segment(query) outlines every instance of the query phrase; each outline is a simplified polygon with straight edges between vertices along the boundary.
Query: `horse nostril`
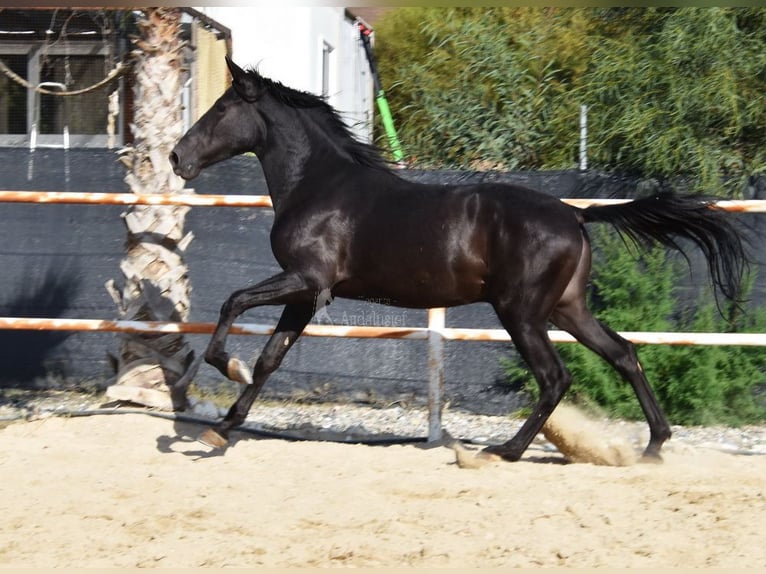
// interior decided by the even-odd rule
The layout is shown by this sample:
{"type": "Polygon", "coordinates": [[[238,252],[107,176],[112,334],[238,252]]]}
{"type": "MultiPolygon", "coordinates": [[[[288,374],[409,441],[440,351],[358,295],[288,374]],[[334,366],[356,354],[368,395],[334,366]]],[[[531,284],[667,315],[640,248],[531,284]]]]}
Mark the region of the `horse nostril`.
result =
{"type": "Polygon", "coordinates": [[[174,168],[178,167],[179,163],[179,158],[175,151],[174,151],[170,153],[169,158],[170,163],[174,168]]]}

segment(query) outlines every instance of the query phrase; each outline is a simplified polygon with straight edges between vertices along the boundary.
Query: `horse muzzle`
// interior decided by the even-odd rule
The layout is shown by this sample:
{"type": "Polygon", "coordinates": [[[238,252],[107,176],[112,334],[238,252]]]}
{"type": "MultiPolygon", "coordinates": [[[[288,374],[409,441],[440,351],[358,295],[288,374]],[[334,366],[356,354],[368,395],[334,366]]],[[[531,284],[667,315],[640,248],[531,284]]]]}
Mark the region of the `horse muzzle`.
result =
{"type": "Polygon", "coordinates": [[[197,163],[190,161],[184,161],[175,148],[169,155],[169,160],[175,174],[186,180],[194,179],[200,173],[200,168],[197,163]]]}

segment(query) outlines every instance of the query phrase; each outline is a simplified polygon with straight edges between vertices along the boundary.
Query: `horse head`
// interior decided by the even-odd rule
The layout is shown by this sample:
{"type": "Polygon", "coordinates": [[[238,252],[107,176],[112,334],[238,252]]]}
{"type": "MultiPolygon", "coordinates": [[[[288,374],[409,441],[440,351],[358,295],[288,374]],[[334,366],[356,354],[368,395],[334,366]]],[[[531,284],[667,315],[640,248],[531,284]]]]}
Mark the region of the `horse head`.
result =
{"type": "Polygon", "coordinates": [[[265,92],[263,78],[255,72],[248,72],[242,69],[227,57],[226,61],[232,76],[232,85],[189,130],[179,141],[169,155],[169,160],[176,174],[188,180],[195,178],[203,168],[237,155],[250,151],[256,152],[265,141],[266,124],[261,115],[257,104],[265,92]]]}

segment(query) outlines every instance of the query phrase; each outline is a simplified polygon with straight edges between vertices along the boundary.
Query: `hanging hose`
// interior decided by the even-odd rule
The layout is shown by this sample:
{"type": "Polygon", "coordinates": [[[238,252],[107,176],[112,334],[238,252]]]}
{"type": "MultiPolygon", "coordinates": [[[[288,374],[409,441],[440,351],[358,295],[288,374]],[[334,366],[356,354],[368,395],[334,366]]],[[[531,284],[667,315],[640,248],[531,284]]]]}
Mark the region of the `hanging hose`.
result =
{"type": "Polygon", "coordinates": [[[370,37],[373,31],[360,20],[357,20],[357,24],[360,34],[360,38],[364,47],[372,75],[376,101],[381,115],[381,119],[385,129],[389,142],[394,160],[399,164],[403,161],[404,155],[397,134],[390,109],[383,89],[380,80],[377,67],[377,63],[373,52],[370,37]]]}

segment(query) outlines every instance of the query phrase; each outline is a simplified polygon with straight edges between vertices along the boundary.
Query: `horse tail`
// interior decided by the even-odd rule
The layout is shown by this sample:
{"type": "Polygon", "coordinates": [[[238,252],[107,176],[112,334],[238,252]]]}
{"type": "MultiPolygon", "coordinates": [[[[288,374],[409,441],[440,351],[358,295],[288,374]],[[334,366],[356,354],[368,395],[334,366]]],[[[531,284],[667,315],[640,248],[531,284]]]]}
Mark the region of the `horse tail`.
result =
{"type": "Polygon", "coordinates": [[[591,206],[579,211],[584,223],[603,222],[612,224],[623,237],[629,237],[634,244],[648,246],[658,243],[680,252],[689,264],[689,258],[677,240],[683,238],[689,240],[698,246],[706,258],[712,281],[717,291],[734,304],[739,305],[741,301],[741,286],[743,277],[749,265],[742,236],[723,210],[714,206],[712,199],[689,195],[676,195],[669,193],[660,193],[626,203],[591,206]]]}

